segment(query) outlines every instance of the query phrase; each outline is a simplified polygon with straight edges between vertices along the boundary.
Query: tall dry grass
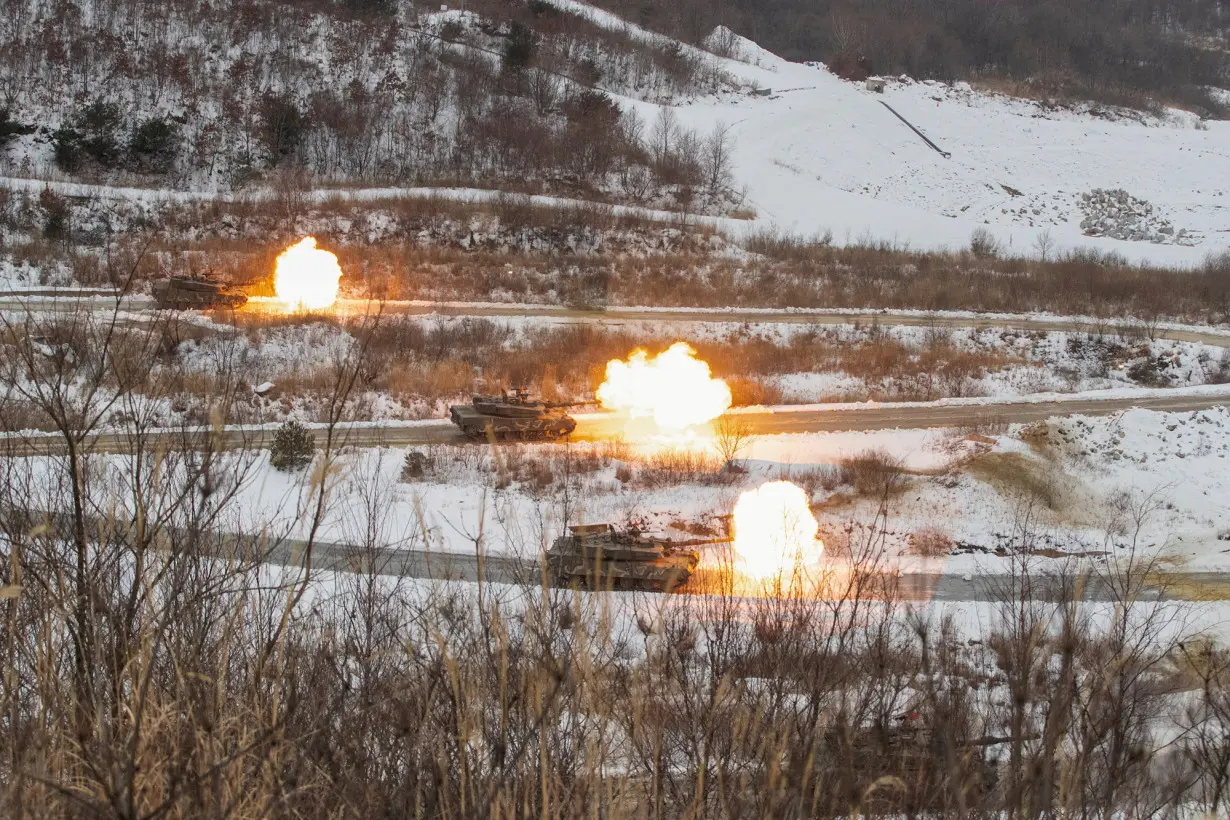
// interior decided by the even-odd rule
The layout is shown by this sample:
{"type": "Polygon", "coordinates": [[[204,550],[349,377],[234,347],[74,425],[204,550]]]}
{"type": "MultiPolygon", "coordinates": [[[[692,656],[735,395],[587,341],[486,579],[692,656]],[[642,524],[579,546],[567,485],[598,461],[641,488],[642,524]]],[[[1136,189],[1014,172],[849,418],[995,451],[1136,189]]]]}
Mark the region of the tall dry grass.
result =
{"type": "MultiPolygon", "coordinates": [[[[400,551],[428,545],[428,527],[390,521],[390,488],[381,470],[346,472],[334,423],[316,434],[321,451],[289,506],[302,523],[293,543],[283,525],[244,508],[243,488],[262,475],[256,447],[219,451],[208,431],[184,429],[176,446],[154,445],[139,395],[159,354],[158,334],[118,343],[119,312],[84,312],[58,331],[79,355],[57,355],[30,315],[3,369],[5,403],[15,391],[58,432],[56,455],[30,458],[20,437],[0,441],[0,815],[13,818],[522,817],[570,818],[1103,816],[1226,810],[1227,700],[1224,650],[1190,639],[1186,608],[1152,598],[1158,565],[1136,551],[1098,568],[1063,567],[1050,577],[1030,562],[1037,518],[1027,504],[1007,523],[1022,547],[977,627],[910,607],[883,562],[892,470],[867,467],[874,519],[850,530],[847,567],[815,581],[787,574],[750,597],[718,569],[702,595],[646,596],[550,588],[530,564],[520,584],[429,582],[404,578],[400,551]],[[104,457],[88,446],[114,405],[127,407],[121,451],[104,457]],[[346,545],[321,540],[329,521],[340,521],[346,545]],[[342,479],[355,489],[339,509],[332,491],[342,479]],[[1107,603],[1087,603],[1090,588],[1107,603]]],[[[498,529],[519,534],[532,556],[551,533],[543,522],[568,523],[576,491],[572,481],[544,481],[541,521],[481,520],[464,533],[481,557],[498,529]]],[[[328,421],[344,419],[367,353],[361,345],[336,373],[328,421]]],[[[531,448],[497,451],[499,469],[534,481],[543,469],[531,448]]],[[[553,463],[552,469],[584,474],[622,455],[618,447],[553,463]]],[[[1140,531],[1148,505],[1123,504],[1123,529],[1140,531]]],[[[673,460],[645,469],[690,470],[695,464],[673,460]]]]}

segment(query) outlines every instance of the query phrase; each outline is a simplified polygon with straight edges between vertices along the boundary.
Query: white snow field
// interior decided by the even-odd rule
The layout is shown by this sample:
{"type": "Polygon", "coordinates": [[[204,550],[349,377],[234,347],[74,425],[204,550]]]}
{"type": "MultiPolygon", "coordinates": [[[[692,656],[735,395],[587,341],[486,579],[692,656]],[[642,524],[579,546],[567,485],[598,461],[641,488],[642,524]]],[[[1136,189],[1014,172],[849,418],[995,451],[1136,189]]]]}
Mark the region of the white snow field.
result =
{"type": "MultiPolygon", "coordinates": [[[[359,449],[345,453],[330,481],[331,511],[316,534],[321,540],[354,543],[374,533],[383,544],[473,555],[477,538],[486,553],[532,557],[562,531],[564,520],[628,524],[682,538],[731,511],[740,494],[767,481],[791,480],[808,489],[830,560],[844,561],[843,539],[865,540],[880,501],[836,480],[836,469],[846,459],[880,451],[898,459],[907,474],[878,531],[886,564],[907,572],[994,576],[1009,572],[1022,540],[1033,546],[1040,567],[1073,559],[1099,563],[1137,551],[1142,556],[1163,556],[1173,569],[1223,572],[1230,568],[1230,410],[1219,408],[1187,414],[1131,410],[1111,416],[1058,419],[989,436],[944,429],[754,436],[743,454],[744,475],[717,482],[691,478],[646,483],[644,457],[654,451],[635,445],[576,445],[575,458],[592,453],[606,460],[573,476],[570,494],[532,468],[534,462],[562,455],[549,444],[506,448],[496,460],[485,447],[419,447],[431,462],[426,477],[407,483],[398,481],[407,448],[359,449]],[[950,539],[952,554],[920,556],[914,546],[919,533],[931,531],[950,539]],[[1123,505],[1142,511],[1140,532],[1124,527],[1123,505]]],[[[308,534],[315,485],[312,471],[287,474],[272,469],[264,452],[252,454],[254,468],[238,499],[244,526],[268,526],[272,534],[301,538],[308,534]]],[[[110,461],[123,474],[123,460],[110,461]]]]}
{"type": "MultiPolygon", "coordinates": [[[[971,90],[968,85],[890,79],[883,95],[837,78],[820,65],[789,63],[745,39],[734,37],[745,61],[721,60],[723,69],[747,84],[773,93],[703,98],[675,108],[682,126],[707,131],[720,122],[731,128],[736,183],[747,187],[747,204],[758,212],[757,226],[811,234],[832,231],[834,242],[889,241],[916,249],[967,247],[972,231],[982,224],[1013,254],[1034,255],[1038,235],[1048,229],[1058,251],[1082,246],[1117,252],[1130,259],[1186,267],[1230,246],[1230,122],[1203,122],[1188,112],[1170,111],[1162,118],[1093,107],[1081,112],[971,90]],[[1189,233],[1188,244],[1137,242],[1085,237],[1082,230],[1081,194],[1098,189],[1121,189],[1153,206],[1155,214],[1189,233]],[[931,148],[880,103],[885,101],[952,156],[946,159],[931,148]]],[[[556,4],[604,25],[636,31],[636,27],[575,0],[556,4]]],[[[662,107],[625,98],[620,103],[635,109],[650,123],[662,107]]]]}

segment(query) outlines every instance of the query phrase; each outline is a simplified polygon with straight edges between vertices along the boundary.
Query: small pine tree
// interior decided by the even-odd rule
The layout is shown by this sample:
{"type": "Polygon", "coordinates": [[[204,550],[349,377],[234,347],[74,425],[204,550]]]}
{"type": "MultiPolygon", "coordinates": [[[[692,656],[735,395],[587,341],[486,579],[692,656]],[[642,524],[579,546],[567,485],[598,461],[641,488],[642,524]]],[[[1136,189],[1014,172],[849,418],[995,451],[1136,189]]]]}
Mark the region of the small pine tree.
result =
{"type": "Polygon", "coordinates": [[[527,68],[531,65],[534,59],[537,46],[535,33],[532,29],[518,22],[512,22],[507,39],[504,45],[502,57],[502,65],[505,73],[515,73],[527,68]]]}
{"type": "Polygon", "coordinates": [[[283,424],[276,433],[270,448],[270,462],[276,470],[287,472],[298,470],[308,465],[312,460],[316,449],[314,436],[298,421],[292,419],[283,424]]]}
{"type": "Polygon", "coordinates": [[[128,147],[130,165],[137,169],[159,173],[165,173],[171,169],[178,149],[178,129],[175,123],[163,117],[153,117],[143,122],[133,134],[128,147]]]}
{"type": "Polygon", "coordinates": [[[80,169],[85,156],[82,144],[82,135],[74,128],[68,125],[62,125],[52,135],[53,156],[57,167],[68,173],[73,173],[80,169]]]}
{"type": "Polygon", "coordinates": [[[431,458],[419,450],[411,450],[406,454],[401,475],[401,480],[408,483],[424,478],[432,466],[431,458]]]}
{"type": "Polygon", "coordinates": [[[45,215],[44,230],[44,237],[50,240],[63,240],[69,238],[71,213],[68,201],[63,197],[57,195],[47,187],[40,193],[39,204],[45,215]]]}
{"type": "Polygon", "coordinates": [[[259,111],[262,123],[261,138],[267,153],[267,157],[270,167],[275,167],[284,160],[291,158],[299,148],[311,125],[308,117],[298,106],[293,98],[287,94],[280,95],[270,92],[261,101],[259,111]]]}

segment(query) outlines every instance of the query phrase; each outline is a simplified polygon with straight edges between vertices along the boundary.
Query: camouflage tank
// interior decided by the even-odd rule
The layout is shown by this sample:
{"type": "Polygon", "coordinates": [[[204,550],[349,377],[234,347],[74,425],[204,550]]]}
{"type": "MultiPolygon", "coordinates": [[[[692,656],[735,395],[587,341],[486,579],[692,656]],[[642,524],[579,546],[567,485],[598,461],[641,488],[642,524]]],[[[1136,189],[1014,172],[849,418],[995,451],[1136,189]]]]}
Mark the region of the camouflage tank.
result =
{"type": "Polygon", "coordinates": [[[156,282],[151,291],[160,309],[181,310],[205,310],[221,308],[239,308],[247,302],[247,296],[229,288],[209,274],[201,275],[175,276],[156,282]]]}
{"type": "Polygon", "coordinates": [[[554,585],[596,589],[636,589],[669,592],[685,584],[699,563],[699,554],[693,551],[673,547],[665,542],[646,537],[634,531],[622,533],[609,524],[570,526],[570,535],[557,538],[547,553],[547,569],[554,585]]]}
{"type": "Polygon", "coordinates": [[[469,439],[480,440],[492,436],[497,439],[507,439],[537,441],[562,438],[570,434],[576,427],[576,421],[561,410],[567,407],[578,406],[589,403],[563,402],[546,402],[533,398],[526,389],[519,389],[497,396],[474,395],[470,405],[454,405],[450,407],[450,418],[469,439]]]}

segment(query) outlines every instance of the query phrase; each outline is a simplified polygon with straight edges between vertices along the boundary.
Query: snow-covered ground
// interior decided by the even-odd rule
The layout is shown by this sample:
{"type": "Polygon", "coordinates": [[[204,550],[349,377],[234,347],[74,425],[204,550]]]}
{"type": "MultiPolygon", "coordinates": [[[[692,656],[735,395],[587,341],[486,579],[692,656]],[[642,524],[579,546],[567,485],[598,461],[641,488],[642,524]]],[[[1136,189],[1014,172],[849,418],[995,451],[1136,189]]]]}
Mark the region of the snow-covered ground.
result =
{"type": "MultiPolygon", "coordinates": [[[[930,430],[776,436],[753,439],[745,453],[746,476],[712,476],[717,453],[704,441],[669,450],[664,463],[654,460],[659,445],[613,444],[572,445],[569,452],[556,445],[505,446],[497,455],[482,446],[433,446],[415,449],[429,459],[425,477],[407,483],[399,480],[408,448],[361,449],[344,455],[333,482],[332,514],[317,535],[323,540],[346,541],[367,530],[363,499],[378,497],[387,504],[378,511],[378,524],[388,544],[412,544],[446,552],[473,553],[477,534],[487,552],[534,556],[539,546],[562,532],[565,516],[569,522],[611,522],[688,537],[682,527],[714,527],[716,516],[729,514],[739,493],[767,480],[788,479],[813,482],[816,469],[873,450],[894,453],[907,470],[929,473],[939,471],[977,448],[954,431],[930,430]],[[706,463],[693,474],[687,471],[693,462],[687,452],[706,463]],[[570,487],[564,490],[562,470],[575,470],[570,487]],[[661,477],[677,469],[680,475],[661,477]]],[[[311,495],[315,486],[312,472],[282,473],[272,469],[262,452],[239,504],[247,524],[268,523],[270,531],[302,538],[308,525],[311,495]]]]}
{"type": "MultiPolygon", "coordinates": [[[[1111,560],[1131,549],[1164,556],[1172,568],[1230,571],[1230,410],[1219,408],[1190,414],[1133,410],[1098,418],[1059,418],[989,437],[952,430],[904,430],[755,437],[742,454],[747,473],[715,480],[704,472],[663,477],[674,467],[654,461],[652,447],[624,444],[573,445],[568,452],[555,445],[521,445],[493,454],[488,448],[439,446],[420,449],[429,464],[422,478],[400,481],[406,448],[357,450],[344,456],[333,480],[331,515],[317,534],[323,540],[352,541],[374,525],[384,543],[473,554],[476,538],[486,552],[532,556],[569,522],[609,522],[686,537],[698,531],[720,532],[718,517],[730,513],[740,493],[772,480],[791,480],[808,489],[832,559],[840,561],[845,541],[865,538],[878,502],[862,496],[840,477],[840,465],[851,458],[877,451],[897,458],[906,472],[904,488],[894,494],[881,532],[888,558],[904,571],[1004,574],[1023,544],[1039,551],[1038,560],[1111,560]],[[951,539],[952,555],[917,556],[916,538],[927,531],[951,539]]],[[[268,523],[273,533],[305,535],[313,473],[277,473],[262,453],[239,503],[248,524],[268,523]]],[[[696,449],[711,459],[717,455],[701,444],[696,449]]]]}
{"type": "Polygon", "coordinates": [[[18,262],[9,257],[0,255],[0,291],[7,293],[19,293],[24,290],[34,290],[52,287],[68,287],[73,285],[72,271],[65,265],[45,265],[37,266],[25,261],[18,262]]]}
{"type": "Polygon", "coordinates": [[[994,437],[993,451],[970,463],[968,469],[927,479],[903,494],[888,536],[899,544],[898,553],[909,553],[908,535],[926,527],[938,528],[950,536],[960,553],[939,561],[916,561],[918,565],[958,574],[1006,572],[1008,557],[1021,542],[1023,528],[1031,532],[1031,542],[1050,553],[1083,555],[1093,561],[1112,560],[1134,546],[1142,553],[1166,556],[1172,567],[1190,570],[1230,570],[1230,409],[1222,408],[1180,414],[1131,409],[1111,416],[1057,418],[994,437]]]}
{"type": "Polygon", "coordinates": [[[1077,417],[1052,419],[1043,429],[1032,431],[1031,440],[1039,441],[1044,452],[1052,453],[1082,484],[1104,490],[1123,490],[1142,499],[1153,495],[1155,512],[1143,533],[1150,542],[1160,545],[1187,569],[1230,569],[1230,410],[1224,407],[1207,411],[1171,414],[1134,410],[1111,417],[1098,419],[1077,417]]]}

